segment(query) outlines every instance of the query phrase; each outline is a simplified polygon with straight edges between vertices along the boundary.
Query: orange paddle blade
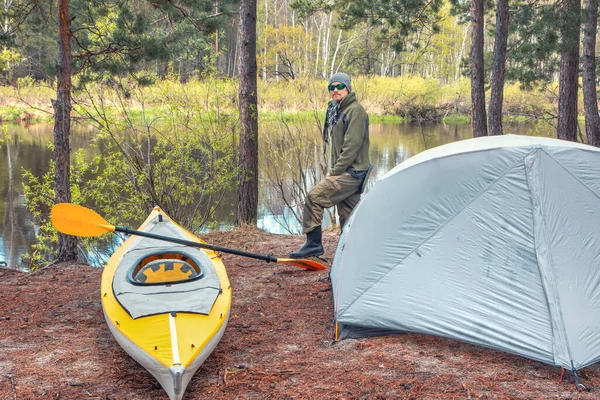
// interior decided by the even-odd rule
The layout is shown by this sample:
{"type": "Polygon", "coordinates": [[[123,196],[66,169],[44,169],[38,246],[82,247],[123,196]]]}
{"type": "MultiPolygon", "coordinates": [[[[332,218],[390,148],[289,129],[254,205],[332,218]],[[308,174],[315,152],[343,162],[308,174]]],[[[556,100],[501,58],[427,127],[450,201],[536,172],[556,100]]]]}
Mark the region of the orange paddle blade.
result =
{"type": "Polygon", "coordinates": [[[292,265],[308,270],[324,270],[327,268],[322,264],[313,260],[305,259],[301,259],[281,258],[277,258],[277,263],[288,264],[292,265]]]}
{"type": "Polygon", "coordinates": [[[88,237],[97,236],[105,233],[114,231],[115,227],[107,222],[107,221],[94,211],[85,207],[74,204],[66,203],[60,203],[53,206],[51,213],[51,222],[58,231],[62,233],[75,236],[88,237]]]}

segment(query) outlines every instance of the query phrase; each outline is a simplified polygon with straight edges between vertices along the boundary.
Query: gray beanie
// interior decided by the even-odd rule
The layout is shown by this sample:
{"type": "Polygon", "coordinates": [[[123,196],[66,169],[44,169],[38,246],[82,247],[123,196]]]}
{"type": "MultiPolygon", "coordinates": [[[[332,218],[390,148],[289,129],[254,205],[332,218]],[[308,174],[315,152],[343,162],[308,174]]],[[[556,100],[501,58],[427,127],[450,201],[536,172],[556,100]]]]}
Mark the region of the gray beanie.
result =
{"type": "Polygon", "coordinates": [[[347,88],[349,93],[353,92],[352,91],[351,82],[351,77],[344,73],[339,72],[341,73],[336,73],[331,76],[329,80],[329,86],[333,82],[339,82],[344,84],[347,88]]]}

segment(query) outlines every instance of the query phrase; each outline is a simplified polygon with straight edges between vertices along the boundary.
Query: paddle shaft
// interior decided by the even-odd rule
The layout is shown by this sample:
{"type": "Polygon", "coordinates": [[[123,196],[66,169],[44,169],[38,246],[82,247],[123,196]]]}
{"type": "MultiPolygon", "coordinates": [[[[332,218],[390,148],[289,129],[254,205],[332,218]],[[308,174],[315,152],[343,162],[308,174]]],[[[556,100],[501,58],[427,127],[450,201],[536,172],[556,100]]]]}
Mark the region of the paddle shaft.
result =
{"type": "Polygon", "coordinates": [[[127,234],[139,236],[166,241],[189,246],[202,248],[220,252],[227,253],[263,260],[267,262],[278,262],[278,259],[272,256],[253,253],[203,243],[182,239],[169,237],[146,232],[131,229],[124,227],[115,226],[115,231],[127,234]]]}

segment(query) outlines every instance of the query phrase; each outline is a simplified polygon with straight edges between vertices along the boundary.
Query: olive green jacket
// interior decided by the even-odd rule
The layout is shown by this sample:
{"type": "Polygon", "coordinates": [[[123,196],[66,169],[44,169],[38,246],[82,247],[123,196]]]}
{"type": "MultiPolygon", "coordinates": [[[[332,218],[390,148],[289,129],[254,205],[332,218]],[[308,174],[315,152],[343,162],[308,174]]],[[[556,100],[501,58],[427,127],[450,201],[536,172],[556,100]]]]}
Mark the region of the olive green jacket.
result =
{"type": "Polygon", "coordinates": [[[331,162],[330,175],[340,175],[350,168],[356,171],[367,171],[370,165],[369,152],[369,119],[365,110],[356,98],[355,93],[350,93],[342,99],[338,113],[338,119],[331,132],[331,162]]]}

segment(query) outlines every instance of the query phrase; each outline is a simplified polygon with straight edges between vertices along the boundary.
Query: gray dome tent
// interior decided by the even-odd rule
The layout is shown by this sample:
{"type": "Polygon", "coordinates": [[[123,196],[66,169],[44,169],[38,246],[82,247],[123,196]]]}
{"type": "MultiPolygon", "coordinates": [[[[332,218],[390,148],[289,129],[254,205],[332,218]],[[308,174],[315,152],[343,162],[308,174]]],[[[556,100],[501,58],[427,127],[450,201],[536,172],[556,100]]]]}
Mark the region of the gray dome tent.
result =
{"type": "Polygon", "coordinates": [[[403,331],[423,333],[456,339],[520,355],[575,371],[600,360],[600,148],[555,139],[505,135],[464,140],[428,150],[403,162],[379,180],[357,206],[340,238],[331,271],[336,323],[339,338],[403,331]]]}

